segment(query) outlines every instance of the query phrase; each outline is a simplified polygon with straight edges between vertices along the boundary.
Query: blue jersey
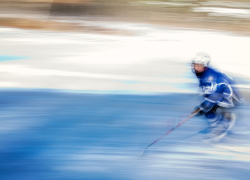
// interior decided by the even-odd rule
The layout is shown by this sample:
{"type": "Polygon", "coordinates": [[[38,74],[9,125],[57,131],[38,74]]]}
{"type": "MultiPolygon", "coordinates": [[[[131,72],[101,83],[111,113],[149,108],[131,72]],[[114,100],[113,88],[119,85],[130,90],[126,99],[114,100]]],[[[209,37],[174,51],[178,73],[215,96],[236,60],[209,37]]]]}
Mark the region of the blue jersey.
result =
{"type": "Polygon", "coordinates": [[[235,83],[233,79],[229,76],[224,73],[215,70],[211,68],[206,68],[208,69],[201,73],[196,73],[197,76],[199,80],[199,85],[205,97],[203,102],[200,107],[203,110],[208,111],[215,105],[228,108],[233,107],[234,107],[234,100],[240,101],[239,94],[237,91],[236,87],[234,87],[235,83]]]}

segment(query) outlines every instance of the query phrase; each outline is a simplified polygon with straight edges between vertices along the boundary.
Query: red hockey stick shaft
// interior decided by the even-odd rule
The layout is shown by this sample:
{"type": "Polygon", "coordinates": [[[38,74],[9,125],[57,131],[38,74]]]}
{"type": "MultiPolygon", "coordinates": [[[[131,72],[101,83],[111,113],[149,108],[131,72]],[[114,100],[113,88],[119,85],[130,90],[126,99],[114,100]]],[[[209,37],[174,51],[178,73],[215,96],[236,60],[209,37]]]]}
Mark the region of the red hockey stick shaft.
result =
{"type": "Polygon", "coordinates": [[[196,111],[191,115],[187,118],[181,122],[173,128],[171,129],[167,132],[154,141],[145,148],[142,154],[143,155],[147,148],[151,146],[164,137],[170,133],[178,127],[180,126],[188,120],[194,116],[200,111],[198,110],[196,111]]]}

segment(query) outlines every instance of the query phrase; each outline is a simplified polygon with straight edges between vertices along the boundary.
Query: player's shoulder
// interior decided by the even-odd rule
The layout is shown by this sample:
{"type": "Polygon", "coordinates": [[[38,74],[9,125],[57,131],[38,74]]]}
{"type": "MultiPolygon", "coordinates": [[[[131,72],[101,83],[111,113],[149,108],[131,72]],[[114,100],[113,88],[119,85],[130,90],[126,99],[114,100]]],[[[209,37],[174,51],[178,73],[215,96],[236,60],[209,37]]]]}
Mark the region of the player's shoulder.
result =
{"type": "Polygon", "coordinates": [[[219,75],[214,69],[210,68],[208,68],[204,74],[203,78],[202,76],[203,81],[212,82],[217,80],[219,76],[219,75]]]}
{"type": "Polygon", "coordinates": [[[210,67],[209,67],[207,71],[207,74],[210,74],[217,77],[220,76],[222,76],[222,72],[217,69],[210,67]]]}
{"type": "Polygon", "coordinates": [[[218,70],[218,69],[213,68],[209,68],[208,77],[209,75],[212,76],[216,77],[217,84],[218,83],[229,84],[233,84],[234,82],[233,78],[227,74],[223,72],[218,70]]]}

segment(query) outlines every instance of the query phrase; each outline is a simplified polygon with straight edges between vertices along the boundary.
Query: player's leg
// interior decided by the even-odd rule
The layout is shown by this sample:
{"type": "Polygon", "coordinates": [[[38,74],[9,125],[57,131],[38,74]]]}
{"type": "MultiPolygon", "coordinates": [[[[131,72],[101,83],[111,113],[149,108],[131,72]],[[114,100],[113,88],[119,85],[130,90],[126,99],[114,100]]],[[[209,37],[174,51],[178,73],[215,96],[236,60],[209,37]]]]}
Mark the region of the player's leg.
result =
{"type": "Polygon", "coordinates": [[[214,136],[218,136],[224,133],[227,129],[225,127],[223,120],[223,114],[219,112],[217,112],[218,106],[214,106],[210,111],[205,114],[204,114],[207,119],[209,129],[208,130],[207,134],[207,138],[213,138],[214,136]]]}

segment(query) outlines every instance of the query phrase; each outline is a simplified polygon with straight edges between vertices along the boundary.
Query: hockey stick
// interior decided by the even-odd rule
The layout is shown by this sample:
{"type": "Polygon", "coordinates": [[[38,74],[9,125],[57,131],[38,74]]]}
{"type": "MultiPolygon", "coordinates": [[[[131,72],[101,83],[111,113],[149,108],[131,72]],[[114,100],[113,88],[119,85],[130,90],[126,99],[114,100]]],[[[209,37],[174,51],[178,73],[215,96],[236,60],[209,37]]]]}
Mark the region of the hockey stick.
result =
{"type": "Polygon", "coordinates": [[[142,156],[148,148],[164,137],[170,133],[178,127],[180,126],[188,120],[197,114],[200,110],[195,110],[197,111],[194,111],[192,115],[191,115],[180,123],[171,129],[160,137],[154,141],[145,148],[144,149],[141,155],[142,156]]]}

